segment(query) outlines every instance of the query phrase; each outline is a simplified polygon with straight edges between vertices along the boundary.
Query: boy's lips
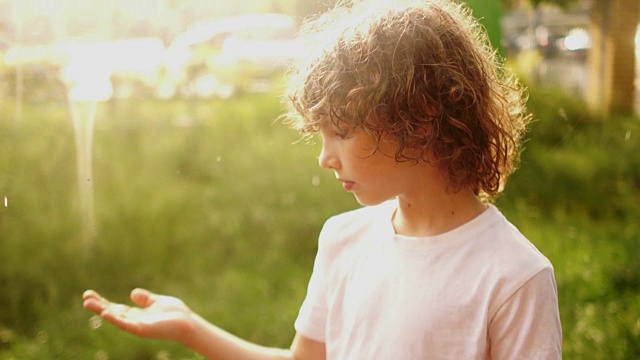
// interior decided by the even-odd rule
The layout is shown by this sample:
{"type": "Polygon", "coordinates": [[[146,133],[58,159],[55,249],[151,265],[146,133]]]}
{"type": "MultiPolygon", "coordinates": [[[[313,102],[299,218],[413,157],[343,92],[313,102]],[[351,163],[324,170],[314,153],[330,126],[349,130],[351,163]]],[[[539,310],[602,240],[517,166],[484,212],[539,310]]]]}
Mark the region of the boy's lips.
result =
{"type": "Polygon", "coordinates": [[[344,189],[347,191],[350,191],[353,187],[355,184],[355,182],[341,179],[337,179],[342,183],[344,189]]]}

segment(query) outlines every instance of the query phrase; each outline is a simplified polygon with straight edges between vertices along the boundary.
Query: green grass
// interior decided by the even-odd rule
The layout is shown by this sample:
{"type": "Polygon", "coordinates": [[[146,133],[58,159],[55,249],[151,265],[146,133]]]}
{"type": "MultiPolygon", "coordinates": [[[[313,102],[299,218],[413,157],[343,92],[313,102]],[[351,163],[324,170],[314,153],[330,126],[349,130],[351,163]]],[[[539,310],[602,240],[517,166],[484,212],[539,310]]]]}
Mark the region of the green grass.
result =
{"type": "Polygon", "coordinates": [[[229,330],[255,341],[282,346],[288,345],[293,334],[292,324],[304,294],[315,251],[317,235],[323,220],[332,214],[356,206],[352,198],[343,193],[330,174],[317,167],[317,147],[298,142],[298,134],[273,121],[282,112],[274,96],[249,96],[226,102],[146,102],[101,104],[95,130],[93,183],[98,224],[97,239],[88,246],[81,238],[73,134],[66,104],[30,104],[17,132],[10,117],[2,123],[0,170],[0,199],[7,196],[8,206],[0,208],[0,276],[4,289],[0,295],[0,342],[0,358],[86,359],[101,351],[116,359],[147,358],[164,348],[173,356],[194,356],[179,347],[162,343],[152,345],[119,333],[105,326],[96,331],[89,327],[90,314],[81,309],[80,295],[85,288],[95,288],[122,302],[132,287],[141,286],[182,297],[190,306],[229,330]]]}
{"type": "Polygon", "coordinates": [[[511,178],[507,192],[497,201],[511,220],[547,255],[554,265],[558,284],[564,336],[563,349],[565,359],[640,359],[640,221],[640,118],[600,118],[586,112],[586,105],[553,89],[533,88],[529,105],[535,116],[520,168],[511,178]]]}
{"type": "MultiPolygon", "coordinates": [[[[82,242],[73,134],[66,103],[26,103],[22,121],[16,127],[10,102],[0,107],[0,359],[197,359],[197,355],[169,342],[141,340],[100,323],[81,307],[81,291],[92,287],[119,301],[126,301],[129,290],[137,285],[178,296],[207,319],[247,339],[268,345],[288,346],[293,335],[292,324],[305,293],[321,225],[328,216],[357,206],[353,198],[342,191],[332,174],[317,167],[318,146],[297,142],[298,134],[273,120],[282,112],[273,95],[249,95],[229,101],[122,101],[100,105],[95,132],[93,164],[97,236],[92,244],[82,242]]],[[[564,354],[567,359],[635,359],[640,357],[640,181],[639,122],[636,118],[603,120],[584,112],[582,103],[545,90],[533,89],[530,104],[536,116],[519,171],[511,178],[507,191],[497,202],[504,212],[555,264],[564,334],[564,354]]]]}

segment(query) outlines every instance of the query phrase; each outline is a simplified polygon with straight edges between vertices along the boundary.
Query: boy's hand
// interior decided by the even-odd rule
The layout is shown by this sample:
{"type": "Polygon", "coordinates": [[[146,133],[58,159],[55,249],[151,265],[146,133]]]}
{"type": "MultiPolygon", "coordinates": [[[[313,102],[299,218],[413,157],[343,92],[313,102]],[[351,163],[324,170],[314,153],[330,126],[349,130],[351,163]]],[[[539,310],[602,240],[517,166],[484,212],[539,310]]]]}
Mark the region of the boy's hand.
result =
{"type": "Polygon", "coordinates": [[[94,312],[123,330],[138,336],[148,338],[171,340],[180,342],[187,337],[193,319],[191,310],[180,300],[173,297],[158,295],[143,289],[134,289],[131,293],[131,300],[140,307],[134,307],[110,302],[91,289],[83,293],[83,306],[87,309],[94,312]]]}

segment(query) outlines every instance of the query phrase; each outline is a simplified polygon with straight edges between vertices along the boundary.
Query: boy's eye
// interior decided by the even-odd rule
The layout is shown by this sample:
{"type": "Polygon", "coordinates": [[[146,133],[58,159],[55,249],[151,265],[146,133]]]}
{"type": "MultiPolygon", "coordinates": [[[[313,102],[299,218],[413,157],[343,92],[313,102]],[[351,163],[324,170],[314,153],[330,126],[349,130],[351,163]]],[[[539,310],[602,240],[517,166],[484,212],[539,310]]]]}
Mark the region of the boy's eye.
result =
{"type": "Polygon", "coordinates": [[[337,127],[333,129],[333,134],[337,137],[343,140],[349,137],[353,129],[352,127],[337,127]]]}

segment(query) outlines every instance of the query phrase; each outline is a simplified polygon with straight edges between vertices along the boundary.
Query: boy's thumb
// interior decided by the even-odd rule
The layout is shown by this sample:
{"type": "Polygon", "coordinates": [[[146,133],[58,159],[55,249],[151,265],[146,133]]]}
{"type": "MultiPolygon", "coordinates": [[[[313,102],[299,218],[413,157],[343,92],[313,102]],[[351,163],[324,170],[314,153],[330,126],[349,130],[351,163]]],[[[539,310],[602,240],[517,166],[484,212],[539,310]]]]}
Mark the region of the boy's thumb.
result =
{"type": "Polygon", "coordinates": [[[142,307],[146,307],[152,305],[156,300],[156,295],[145,289],[137,288],[133,289],[130,296],[132,301],[136,304],[142,307]]]}

